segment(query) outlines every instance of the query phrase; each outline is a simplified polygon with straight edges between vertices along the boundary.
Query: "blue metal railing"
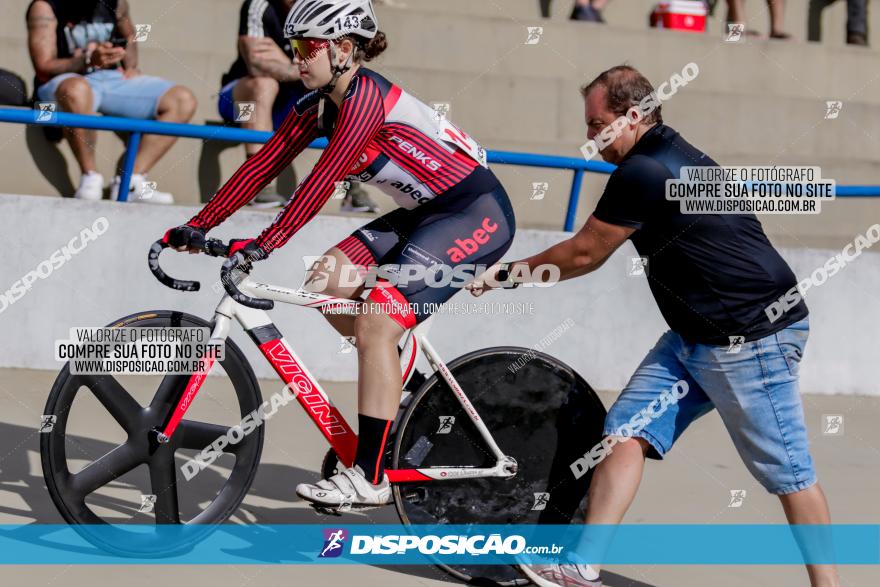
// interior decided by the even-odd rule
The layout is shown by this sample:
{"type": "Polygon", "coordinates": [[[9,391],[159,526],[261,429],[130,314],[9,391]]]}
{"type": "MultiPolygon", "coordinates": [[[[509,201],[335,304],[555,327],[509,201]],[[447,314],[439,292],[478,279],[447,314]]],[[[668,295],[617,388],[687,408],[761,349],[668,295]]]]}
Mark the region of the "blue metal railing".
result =
{"type": "MultiPolygon", "coordinates": [[[[105,116],[71,114],[71,113],[9,108],[0,108],[0,122],[94,129],[130,133],[120,179],[121,183],[119,197],[121,201],[126,201],[135,156],[142,134],[156,134],[208,140],[232,141],[246,143],[265,143],[273,133],[231,127],[172,123],[149,120],[142,120],[105,116]]],[[[564,231],[573,231],[583,179],[586,172],[609,174],[617,167],[609,163],[585,160],[581,158],[491,150],[487,154],[489,163],[572,170],[573,176],[564,224],[564,231]]],[[[842,197],[880,197],[880,186],[837,186],[836,195],[842,197]]],[[[327,145],[326,139],[318,139],[311,144],[309,148],[322,149],[327,145]]]]}

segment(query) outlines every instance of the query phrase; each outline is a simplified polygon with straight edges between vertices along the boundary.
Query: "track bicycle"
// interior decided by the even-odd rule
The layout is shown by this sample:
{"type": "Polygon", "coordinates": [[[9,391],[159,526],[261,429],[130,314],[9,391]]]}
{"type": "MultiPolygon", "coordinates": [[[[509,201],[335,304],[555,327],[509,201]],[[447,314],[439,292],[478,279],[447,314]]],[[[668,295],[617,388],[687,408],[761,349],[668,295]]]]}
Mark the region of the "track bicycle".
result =
{"type": "MultiPolygon", "coordinates": [[[[220,479],[212,488],[177,479],[183,452],[202,451],[232,427],[187,417],[202,387],[219,377],[234,397],[233,415],[243,418],[264,404],[259,384],[244,354],[229,336],[233,319],[241,325],[329,443],[320,472],[324,479],[353,462],[358,437],[266,313],[278,302],[342,314],[357,314],[362,302],[253,281],[249,265],[236,268],[229,258],[220,271],[225,292],[210,321],[186,313],[164,310],[138,312],[110,323],[111,327],[209,327],[212,342],[225,345],[222,361],[202,356],[202,368],[190,374],[164,374],[149,404],[142,406],[115,376],[71,374],[68,362],[54,383],[43,414],[55,417],[51,431],[41,434],[41,458],[47,488],[60,514],[86,538],[104,550],[123,556],[168,556],[189,547],[236,513],[255,478],[263,445],[265,425],[222,449],[226,458],[220,479]],[[125,432],[125,441],[75,472],[70,461],[84,450],[67,437],[68,418],[86,388],[125,432]],[[152,499],[149,514],[111,498],[97,499],[105,487],[137,485],[124,476],[142,465],[148,472],[147,490],[152,499]],[[125,532],[126,524],[192,525],[187,544],[156,543],[149,534],[125,532]],[[96,525],[105,530],[112,521],[112,532],[89,532],[96,525]]],[[[575,478],[568,466],[600,441],[605,409],[592,388],[574,370],[550,356],[532,349],[508,346],[473,351],[446,364],[428,340],[431,317],[404,334],[399,350],[404,393],[386,452],[386,472],[393,487],[393,503],[403,524],[566,524],[578,517],[591,475],[575,478]],[[426,358],[432,372],[421,374],[415,366],[419,352],[426,358]]],[[[464,582],[518,586],[526,583],[510,565],[437,565],[464,582]]],[[[199,282],[170,278],[159,265],[160,254],[167,245],[157,240],[148,252],[149,269],[162,284],[179,291],[198,291],[199,282]]],[[[213,257],[227,257],[229,246],[216,239],[207,239],[201,252],[213,257]]]]}

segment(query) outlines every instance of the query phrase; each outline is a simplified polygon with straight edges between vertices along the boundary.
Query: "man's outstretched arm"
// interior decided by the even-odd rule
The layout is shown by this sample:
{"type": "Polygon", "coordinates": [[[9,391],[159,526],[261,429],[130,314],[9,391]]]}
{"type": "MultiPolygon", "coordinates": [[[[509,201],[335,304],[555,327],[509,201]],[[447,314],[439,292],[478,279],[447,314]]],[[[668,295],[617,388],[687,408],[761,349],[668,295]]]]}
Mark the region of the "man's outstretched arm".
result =
{"type": "MultiPolygon", "coordinates": [[[[591,215],[582,228],[570,238],[530,257],[507,264],[511,278],[507,281],[517,283],[528,283],[535,269],[543,265],[550,265],[558,267],[560,272],[560,281],[580,276],[596,270],[607,260],[609,256],[631,236],[635,229],[604,222],[591,215]]],[[[499,265],[495,265],[484,273],[480,278],[467,287],[476,296],[497,285],[499,265]]]]}

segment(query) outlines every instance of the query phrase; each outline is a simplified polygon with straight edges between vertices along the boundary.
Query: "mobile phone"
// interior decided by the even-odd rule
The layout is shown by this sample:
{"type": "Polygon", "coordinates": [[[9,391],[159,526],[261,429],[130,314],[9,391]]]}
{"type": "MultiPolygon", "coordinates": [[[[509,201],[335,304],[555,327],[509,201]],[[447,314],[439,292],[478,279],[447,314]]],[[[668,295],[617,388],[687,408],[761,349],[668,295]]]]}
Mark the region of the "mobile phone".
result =
{"type": "Polygon", "coordinates": [[[114,37],[110,39],[110,43],[115,47],[127,48],[127,39],[122,37],[114,37]]]}

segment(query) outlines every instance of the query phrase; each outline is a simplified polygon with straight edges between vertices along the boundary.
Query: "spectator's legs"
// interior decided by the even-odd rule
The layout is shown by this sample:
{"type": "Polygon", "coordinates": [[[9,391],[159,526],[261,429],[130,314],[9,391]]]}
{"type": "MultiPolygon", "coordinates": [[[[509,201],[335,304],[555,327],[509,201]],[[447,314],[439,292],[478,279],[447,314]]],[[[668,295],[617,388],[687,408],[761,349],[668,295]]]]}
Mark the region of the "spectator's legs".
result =
{"type": "MultiPolygon", "coordinates": [[[[62,81],[57,88],[55,95],[59,107],[62,111],[80,114],[94,114],[93,107],[93,94],[88,82],[81,76],[72,76],[62,81]]],[[[83,173],[96,172],[95,151],[96,131],[92,130],[64,127],[63,132],[83,173]]]]}
{"type": "Polygon", "coordinates": [[[592,22],[605,23],[601,13],[601,9],[605,4],[605,0],[576,0],[571,16],[571,20],[578,20],[592,22]]]}
{"type": "MultiPolygon", "coordinates": [[[[233,97],[236,102],[255,102],[254,112],[248,121],[240,123],[242,128],[263,131],[273,131],[272,111],[274,103],[279,92],[279,81],[269,77],[248,77],[240,78],[233,89],[233,97]]],[[[246,156],[250,156],[258,152],[262,144],[245,143],[246,156]]]]}
{"type": "Polygon", "coordinates": [[[807,37],[808,41],[813,41],[817,42],[821,40],[821,20],[824,9],[837,0],[810,0],[808,11],[808,28],[807,37]]]}
{"type": "MultiPolygon", "coordinates": [[[[831,524],[831,520],[827,500],[818,483],[804,489],[788,495],[778,495],[790,525],[826,525],[831,524]]],[[[835,565],[822,565],[812,564],[806,566],[812,587],[839,587],[840,582],[835,565]]]]}
{"type": "Polygon", "coordinates": [[[867,0],[847,0],[847,44],[867,45],[867,0]]]}
{"type": "Polygon", "coordinates": [[[770,17],[770,37],[772,38],[787,39],[791,36],[783,30],[784,21],[785,1],[783,0],[767,0],[770,17]]]}
{"type": "Polygon", "coordinates": [[[550,6],[551,0],[540,0],[540,4],[541,16],[545,18],[550,18],[550,6]]]}
{"type": "MultiPolygon", "coordinates": [[[[197,104],[196,98],[189,89],[183,86],[178,85],[171,88],[163,94],[159,101],[157,111],[156,120],[168,122],[185,123],[190,121],[195,112],[197,104]]],[[[176,141],[177,137],[145,134],[143,138],[134,165],[133,174],[146,174],[176,141]]]]}
{"type": "Polygon", "coordinates": [[[745,23],[745,13],[744,0],[727,0],[728,7],[727,20],[728,23],[745,23]]]}

